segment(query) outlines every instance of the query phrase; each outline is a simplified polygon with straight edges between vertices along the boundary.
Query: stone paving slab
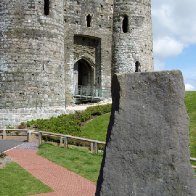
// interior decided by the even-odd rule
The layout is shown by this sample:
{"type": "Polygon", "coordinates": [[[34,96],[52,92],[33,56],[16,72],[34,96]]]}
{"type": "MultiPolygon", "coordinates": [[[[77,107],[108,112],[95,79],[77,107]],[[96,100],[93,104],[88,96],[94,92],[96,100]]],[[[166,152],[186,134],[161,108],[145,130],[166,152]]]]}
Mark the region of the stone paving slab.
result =
{"type": "Polygon", "coordinates": [[[17,146],[23,143],[22,141],[8,140],[0,140],[0,153],[1,153],[12,148],[17,146]]]}
{"type": "Polygon", "coordinates": [[[51,193],[38,194],[37,196],[91,196],[95,195],[95,184],[84,178],[60,166],[55,164],[48,160],[36,154],[36,150],[26,149],[15,149],[8,151],[6,154],[12,158],[12,159],[29,172],[34,176],[50,187],[55,191],[51,193]]]}

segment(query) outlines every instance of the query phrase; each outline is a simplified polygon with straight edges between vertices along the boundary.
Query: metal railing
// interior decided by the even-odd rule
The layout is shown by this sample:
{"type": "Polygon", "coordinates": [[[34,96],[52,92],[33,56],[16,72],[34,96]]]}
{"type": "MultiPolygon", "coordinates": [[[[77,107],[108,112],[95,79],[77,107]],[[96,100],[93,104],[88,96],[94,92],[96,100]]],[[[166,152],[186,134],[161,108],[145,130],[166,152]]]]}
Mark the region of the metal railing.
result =
{"type": "Polygon", "coordinates": [[[81,98],[95,98],[99,99],[105,97],[110,97],[111,93],[110,94],[110,89],[104,88],[100,88],[93,86],[84,86],[80,85],[75,88],[74,97],[81,98]]]}

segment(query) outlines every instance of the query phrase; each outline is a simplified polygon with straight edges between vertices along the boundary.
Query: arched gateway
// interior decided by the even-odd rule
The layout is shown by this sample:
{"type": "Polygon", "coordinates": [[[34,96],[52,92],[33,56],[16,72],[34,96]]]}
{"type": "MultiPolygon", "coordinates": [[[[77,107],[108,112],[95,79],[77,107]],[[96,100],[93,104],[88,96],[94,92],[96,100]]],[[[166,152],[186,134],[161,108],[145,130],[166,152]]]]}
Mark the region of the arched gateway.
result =
{"type": "Polygon", "coordinates": [[[95,79],[94,74],[95,74],[94,65],[90,63],[83,59],[79,59],[74,65],[74,87],[75,91],[74,94],[76,95],[91,96],[93,95],[93,91],[95,83],[95,79]]]}

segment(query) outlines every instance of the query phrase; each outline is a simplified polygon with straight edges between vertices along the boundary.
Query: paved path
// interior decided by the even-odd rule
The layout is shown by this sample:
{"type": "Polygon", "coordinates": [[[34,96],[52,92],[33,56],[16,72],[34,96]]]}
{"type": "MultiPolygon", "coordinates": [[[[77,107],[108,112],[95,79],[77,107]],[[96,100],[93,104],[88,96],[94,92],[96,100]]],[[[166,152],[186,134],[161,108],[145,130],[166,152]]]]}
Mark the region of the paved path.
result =
{"type": "Polygon", "coordinates": [[[7,150],[17,146],[23,143],[22,141],[7,140],[0,140],[0,153],[1,153],[7,150]]]}
{"type": "Polygon", "coordinates": [[[15,149],[8,151],[6,154],[9,156],[16,162],[28,171],[34,176],[40,180],[45,184],[46,184],[54,190],[55,191],[51,193],[39,194],[36,196],[94,196],[95,192],[95,184],[76,174],[67,170],[64,168],[55,164],[40,156],[36,154],[36,150],[28,149],[15,149]]]}

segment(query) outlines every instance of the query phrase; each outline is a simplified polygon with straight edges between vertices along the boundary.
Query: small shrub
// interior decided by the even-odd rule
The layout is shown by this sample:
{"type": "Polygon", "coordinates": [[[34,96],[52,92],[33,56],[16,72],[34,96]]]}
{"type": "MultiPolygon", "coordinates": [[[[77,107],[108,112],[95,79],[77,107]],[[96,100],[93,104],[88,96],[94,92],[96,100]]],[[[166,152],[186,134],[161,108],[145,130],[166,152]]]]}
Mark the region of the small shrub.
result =
{"type": "Polygon", "coordinates": [[[109,113],[111,110],[111,104],[107,104],[105,105],[101,105],[89,107],[85,110],[88,111],[90,113],[91,113],[92,116],[103,115],[101,114],[109,113]]]}
{"type": "Polygon", "coordinates": [[[7,124],[6,129],[14,129],[14,126],[10,125],[8,125],[7,124]]]}
{"type": "Polygon", "coordinates": [[[0,153],[0,158],[5,158],[6,156],[6,154],[4,153],[0,153]]]}
{"type": "Polygon", "coordinates": [[[85,122],[89,120],[94,116],[101,115],[107,113],[109,113],[111,110],[111,104],[106,104],[108,105],[93,106],[88,108],[84,111],[79,112],[75,112],[74,114],[65,115],[61,115],[57,117],[53,117],[49,119],[40,119],[28,121],[26,124],[21,123],[20,127],[21,126],[22,127],[26,126],[30,128],[36,128],[43,131],[47,131],[51,132],[65,134],[74,135],[78,136],[81,131],[81,125],[85,122]]]}
{"type": "Polygon", "coordinates": [[[77,112],[76,111],[75,116],[80,122],[84,122],[90,119],[91,119],[91,113],[87,111],[82,111],[84,112],[77,112]]]}
{"type": "Polygon", "coordinates": [[[19,129],[23,129],[27,128],[27,123],[26,125],[23,121],[17,128],[19,129]]]}

